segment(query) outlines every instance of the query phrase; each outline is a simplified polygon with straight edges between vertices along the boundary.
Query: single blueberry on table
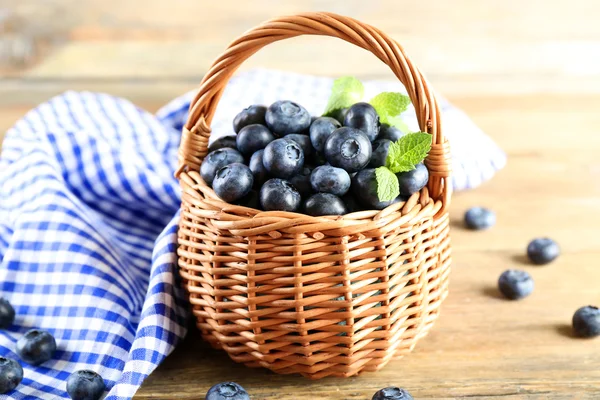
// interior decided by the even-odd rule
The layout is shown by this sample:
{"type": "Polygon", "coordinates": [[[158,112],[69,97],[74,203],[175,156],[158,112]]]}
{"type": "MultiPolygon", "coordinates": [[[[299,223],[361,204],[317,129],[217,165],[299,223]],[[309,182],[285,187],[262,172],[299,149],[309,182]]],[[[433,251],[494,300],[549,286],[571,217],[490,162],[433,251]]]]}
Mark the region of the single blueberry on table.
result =
{"type": "Polygon", "coordinates": [[[387,165],[386,164],[386,161],[390,145],[392,144],[392,141],[385,139],[377,139],[372,144],[372,155],[370,161],[368,165],[369,168],[375,168],[387,165]]]}
{"type": "Polygon", "coordinates": [[[350,107],[345,117],[343,126],[358,129],[364,132],[370,141],[374,141],[378,137],[380,126],[379,117],[374,107],[367,103],[359,102],[350,107]]]}
{"type": "Polygon", "coordinates": [[[398,178],[400,194],[402,196],[409,196],[421,190],[428,183],[429,177],[429,173],[427,167],[422,163],[416,165],[414,169],[410,171],[397,173],[396,176],[398,178]]]}
{"type": "Polygon", "coordinates": [[[53,356],[57,348],[56,342],[53,336],[47,331],[36,329],[31,329],[24,334],[16,343],[16,352],[22,360],[31,365],[38,365],[50,360],[53,356]]]}
{"type": "Polygon", "coordinates": [[[335,119],[328,117],[319,117],[311,124],[309,132],[310,132],[310,138],[312,145],[316,152],[321,153],[324,151],[325,143],[331,134],[337,129],[341,127],[341,124],[335,119]]]}
{"type": "Polygon", "coordinates": [[[316,193],[305,201],[305,210],[306,214],[313,216],[338,215],[345,215],[348,211],[342,199],[337,196],[330,193],[316,193]]]}
{"type": "Polygon", "coordinates": [[[372,398],[372,400],[414,400],[411,394],[407,390],[396,387],[387,387],[376,392],[372,398]]]}
{"type": "Polygon", "coordinates": [[[99,400],[102,396],[106,387],[103,378],[97,373],[90,370],[80,370],[72,373],[68,378],[66,384],[66,389],[69,396],[74,400],[99,400]]]}
{"type": "Polygon", "coordinates": [[[264,183],[260,191],[260,203],[264,211],[288,211],[293,212],[299,210],[301,203],[301,196],[297,189],[292,184],[285,180],[274,178],[264,183]]]}
{"type": "Polygon", "coordinates": [[[268,178],[268,172],[264,166],[263,162],[263,158],[264,150],[259,150],[252,155],[249,162],[249,167],[252,172],[253,176],[254,187],[259,189],[262,185],[268,178]]]}
{"type": "Polygon", "coordinates": [[[5,394],[15,389],[19,385],[23,378],[23,370],[21,366],[17,361],[3,357],[0,357],[0,394],[5,394]]]}
{"type": "Polygon", "coordinates": [[[406,134],[397,128],[393,126],[391,126],[387,124],[381,124],[380,129],[379,135],[376,139],[386,139],[395,142],[398,140],[402,137],[406,135],[406,134]]]}
{"type": "Polygon", "coordinates": [[[530,261],[535,264],[540,265],[548,264],[556,259],[560,254],[560,249],[557,243],[553,240],[549,238],[537,238],[530,242],[527,248],[527,255],[530,261]]]}
{"type": "Polygon", "coordinates": [[[268,108],[265,117],[266,124],[275,135],[280,137],[293,133],[300,133],[306,130],[311,124],[311,117],[308,111],[300,105],[294,102],[286,100],[282,100],[274,103],[268,108]]]}
{"type": "Polygon", "coordinates": [[[310,182],[312,170],[308,167],[305,166],[300,173],[297,174],[290,178],[290,182],[298,191],[302,197],[308,196],[312,193],[311,180],[310,182]]]}
{"type": "Polygon", "coordinates": [[[223,148],[228,148],[237,149],[236,139],[236,135],[230,135],[222,137],[221,137],[217,139],[212,143],[209,145],[208,149],[208,153],[210,153],[216,150],[223,148]]]}
{"type": "Polygon", "coordinates": [[[218,170],[213,183],[213,189],[219,198],[228,203],[232,203],[242,198],[248,194],[252,188],[253,184],[253,174],[249,167],[241,163],[234,163],[225,166],[218,170]]]}
{"type": "Polygon", "coordinates": [[[216,173],[220,168],[233,163],[244,163],[244,157],[237,150],[230,148],[222,148],[209,153],[203,161],[200,168],[200,174],[203,179],[208,185],[212,185],[216,173]]]}
{"type": "Polygon", "coordinates": [[[260,124],[265,125],[265,115],[267,110],[266,106],[260,105],[251,105],[237,114],[234,118],[233,122],[233,126],[234,132],[238,133],[241,129],[248,125],[255,124],[260,124]]]}
{"type": "Polygon", "coordinates": [[[263,155],[263,164],[270,176],[286,179],[291,177],[301,171],[304,165],[304,155],[299,144],[292,140],[281,138],[273,141],[265,147],[263,155]]]}
{"type": "Polygon", "coordinates": [[[589,305],[578,309],[573,316],[572,323],[574,332],[577,336],[587,338],[600,336],[600,310],[598,307],[589,305]]]}
{"type": "Polygon", "coordinates": [[[205,397],[205,400],[251,400],[248,394],[244,388],[238,384],[233,382],[226,382],[215,385],[209,389],[205,397]]]}
{"type": "Polygon", "coordinates": [[[0,329],[6,329],[10,327],[13,323],[15,318],[15,311],[9,301],[3,298],[0,298],[0,329]]]}
{"type": "Polygon", "coordinates": [[[365,134],[361,130],[345,127],[343,127],[336,130],[330,135],[325,144],[324,152],[326,160],[334,167],[342,168],[349,173],[356,172],[364,168],[370,162],[372,151],[371,143],[365,134]]]}
{"type": "Polygon", "coordinates": [[[285,136],[286,139],[292,140],[299,144],[302,149],[306,160],[307,158],[312,156],[313,150],[312,144],[309,136],[304,134],[290,134],[285,136]]]}
{"type": "Polygon", "coordinates": [[[464,217],[464,221],[465,225],[468,229],[475,230],[482,230],[490,228],[495,225],[496,221],[496,216],[494,212],[486,208],[478,207],[473,207],[466,211],[464,217]]]}
{"type": "Polygon", "coordinates": [[[526,297],[531,294],[534,288],[534,282],[530,274],[522,270],[507,270],[500,275],[498,282],[498,286],[500,291],[507,299],[516,300],[526,297]]]}
{"type": "Polygon", "coordinates": [[[350,188],[351,182],[350,176],[344,169],[325,165],[315,168],[312,172],[310,178],[310,183],[313,191],[318,193],[321,192],[330,193],[339,196],[346,194],[350,188]]]}
{"type": "Polygon", "coordinates": [[[358,202],[367,209],[376,209],[380,210],[385,208],[392,204],[402,201],[406,201],[406,198],[399,196],[395,199],[390,201],[380,201],[377,192],[377,185],[375,169],[370,168],[359,171],[352,179],[351,190],[358,202]]]}
{"type": "Polygon", "coordinates": [[[253,154],[257,151],[263,149],[271,142],[275,140],[275,136],[271,133],[267,127],[257,124],[250,124],[241,129],[237,136],[236,141],[238,151],[245,156],[249,156],[253,154]]]}

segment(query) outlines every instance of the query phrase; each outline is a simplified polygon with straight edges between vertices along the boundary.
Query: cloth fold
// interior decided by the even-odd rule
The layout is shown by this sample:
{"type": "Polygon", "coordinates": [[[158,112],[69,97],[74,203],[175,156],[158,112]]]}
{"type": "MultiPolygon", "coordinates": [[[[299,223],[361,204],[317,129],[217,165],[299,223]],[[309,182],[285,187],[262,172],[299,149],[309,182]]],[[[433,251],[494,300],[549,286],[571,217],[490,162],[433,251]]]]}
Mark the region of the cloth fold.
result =
{"type": "MultiPolygon", "coordinates": [[[[101,374],[107,385],[107,400],[131,399],[144,380],[162,361],[185,335],[189,312],[184,293],[177,281],[176,264],[176,230],[180,200],[180,187],[173,177],[181,128],[187,115],[191,93],[176,99],[153,115],[124,100],[104,94],[85,92],[67,92],[48,101],[28,113],[7,132],[0,159],[0,296],[7,298],[16,310],[16,320],[11,328],[0,332],[0,355],[20,360],[14,352],[16,342],[27,329],[38,328],[49,330],[57,340],[58,350],[53,359],[37,367],[24,364],[24,380],[6,399],[66,399],[65,382],[70,373],[79,369],[91,369],[101,374]]],[[[217,111],[213,126],[216,137],[231,133],[231,119],[243,108],[254,103],[268,103],[277,99],[294,99],[316,113],[324,106],[332,79],[258,70],[237,75],[228,86],[217,111]]],[[[460,111],[443,102],[444,116],[452,128],[447,129],[451,141],[454,171],[470,171],[454,182],[460,188],[473,187],[490,176],[505,163],[504,154],[460,111]]],[[[366,82],[367,93],[403,89],[394,83],[366,82]]]]}

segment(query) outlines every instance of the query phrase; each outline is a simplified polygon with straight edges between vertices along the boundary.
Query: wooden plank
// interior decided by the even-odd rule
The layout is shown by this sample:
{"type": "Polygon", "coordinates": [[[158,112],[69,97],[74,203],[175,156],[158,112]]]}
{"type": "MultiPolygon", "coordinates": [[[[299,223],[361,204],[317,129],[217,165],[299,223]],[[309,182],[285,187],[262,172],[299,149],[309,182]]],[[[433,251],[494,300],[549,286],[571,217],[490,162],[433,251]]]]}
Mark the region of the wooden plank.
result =
{"type": "MultiPolygon", "coordinates": [[[[459,0],[451,2],[436,0],[425,2],[387,0],[370,2],[351,0],[334,4],[320,1],[301,4],[257,0],[251,10],[238,11],[238,2],[231,0],[212,2],[209,8],[202,2],[177,1],[175,5],[157,0],[145,1],[142,8],[139,1],[93,0],[81,3],[68,0],[53,0],[49,7],[38,10],[24,2],[14,2],[15,15],[26,15],[10,34],[19,38],[54,38],[48,42],[54,49],[39,55],[43,58],[27,68],[15,64],[13,73],[19,76],[61,80],[119,78],[188,79],[201,75],[225,46],[244,31],[273,16],[309,10],[328,10],[356,17],[378,27],[400,41],[420,67],[440,89],[447,93],[504,93],[514,91],[530,93],[544,91],[579,93],[597,92],[600,88],[600,59],[594,55],[600,50],[600,25],[596,24],[598,4],[595,0],[556,1],[552,2],[508,0],[459,0]],[[49,26],[44,30],[32,31],[31,26],[49,26]]],[[[301,38],[271,46],[253,57],[245,68],[260,66],[333,76],[344,74],[390,76],[386,68],[374,59],[365,58],[362,52],[332,39],[301,38]]]]}

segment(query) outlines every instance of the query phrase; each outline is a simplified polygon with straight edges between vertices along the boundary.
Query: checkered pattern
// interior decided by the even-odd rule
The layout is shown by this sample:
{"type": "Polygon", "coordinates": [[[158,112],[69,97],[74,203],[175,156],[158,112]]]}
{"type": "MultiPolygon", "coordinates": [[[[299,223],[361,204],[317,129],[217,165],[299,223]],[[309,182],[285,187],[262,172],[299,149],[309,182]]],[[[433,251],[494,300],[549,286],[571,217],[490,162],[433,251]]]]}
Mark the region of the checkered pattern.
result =
{"type": "MultiPolygon", "coordinates": [[[[15,343],[26,330],[36,327],[50,331],[57,340],[58,350],[53,359],[37,367],[24,364],[24,381],[4,399],[49,399],[66,398],[65,381],[72,371],[91,368],[101,374],[107,385],[107,400],[130,399],[144,380],[186,334],[188,311],[174,272],[179,187],[173,176],[180,131],[186,117],[191,93],[176,99],[153,116],[124,100],[102,94],[67,92],[32,110],[7,133],[0,162],[0,293],[15,306],[17,316],[14,326],[0,333],[0,355],[16,359],[15,343]]],[[[330,79],[260,70],[238,75],[227,89],[214,121],[216,136],[230,133],[231,116],[251,103],[268,103],[276,99],[290,98],[308,106],[314,114],[323,108],[331,83],[330,79]]],[[[464,116],[444,102],[444,111],[457,126],[455,134],[449,129],[454,151],[464,157],[455,161],[455,168],[471,165],[472,178],[464,178],[462,187],[474,186],[503,165],[504,154],[464,116]],[[478,150],[460,146],[463,142],[478,143],[478,150]],[[458,134],[459,122],[464,129],[458,134]]],[[[396,84],[373,82],[366,85],[368,94],[384,90],[402,90],[396,84]]]]}

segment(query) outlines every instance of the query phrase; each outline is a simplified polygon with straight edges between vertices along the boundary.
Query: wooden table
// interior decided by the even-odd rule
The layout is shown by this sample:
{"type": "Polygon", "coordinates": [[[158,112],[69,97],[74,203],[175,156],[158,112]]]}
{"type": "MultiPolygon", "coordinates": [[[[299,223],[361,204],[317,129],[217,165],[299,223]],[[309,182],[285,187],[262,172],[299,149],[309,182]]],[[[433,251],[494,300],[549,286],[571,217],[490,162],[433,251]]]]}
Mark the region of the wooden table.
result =
{"type": "MultiPolygon", "coordinates": [[[[509,165],[492,181],[476,191],[456,194],[452,203],[454,260],[451,291],[435,327],[410,356],[390,363],[384,370],[348,379],[327,379],[315,382],[242,367],[200,342],[196,329],[144,384],[136,399],[201,399],[210,385],[225,380],[234,380],[246,387],[255,399],[369,399],[377,389],[390,385],[406,386],[417,399],[600,399],[600,340],[580,340],[571,336],[570,322],[573,312],[582,305],[599,304],[600,204],[600,45],[600,4],[595,0],[470,0],[309,2],[301,8],[297,3],[254,0],[251,4],[225,0],[219,2],[95,0],[86,1],[54,0],[41,7],[14,0],[12,23],[0,37],[0,42],[21,43],[11,58],[6,55],[7,46],[0,46],[0,132],[6,129],[31,106],[66,89],[101,90],[127,97],[149,109],[155,109],[171,98],[194,87],[210,63],[231,39],[268,17],[304,9],[324,9],[355,16],[377,26],[400,40],[437,89],[470,114],[509,153],[509,165]],[[506,268],[524,268],[533,275],[537,288],[531,297],[515,303],[501,299],[496,290],[496,278],[506,268]],[[532,237],[548,235],[560,243],[564,255],[546,268],[524,265],[524,248],[532,237]],[[478,204],[496,210],[499,224],[483,234],[465,231],[460,223],[464,210],[478,204]]],[[[363,53],[331,39],[299,38],[284,44],[294,48],[282,56],[283,43],[260,52],[246,67],[263,66],[326,75],[354,74],[365,78],[390,78],[390,74],[375,60],[365,58],[363,53]]]]}

